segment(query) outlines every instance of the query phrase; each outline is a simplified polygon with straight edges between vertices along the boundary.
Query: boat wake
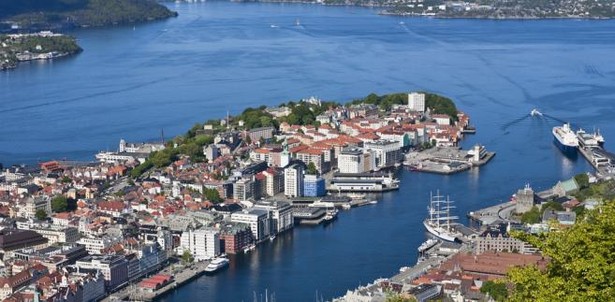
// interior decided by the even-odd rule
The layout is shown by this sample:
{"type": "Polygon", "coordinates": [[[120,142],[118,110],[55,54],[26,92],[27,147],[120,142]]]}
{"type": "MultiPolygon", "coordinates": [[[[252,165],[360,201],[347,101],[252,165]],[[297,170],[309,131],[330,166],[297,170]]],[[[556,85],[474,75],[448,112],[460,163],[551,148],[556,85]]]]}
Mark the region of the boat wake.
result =
{"type": "Polygon", "coordinates": [[[519,123],[529,118],[531,116],[529,115],[525,115],[523,116],[505,124],[501,126],[501,130],[504,131],[506,131],[509,127],[514,126],[514,125],[519,123]]]}

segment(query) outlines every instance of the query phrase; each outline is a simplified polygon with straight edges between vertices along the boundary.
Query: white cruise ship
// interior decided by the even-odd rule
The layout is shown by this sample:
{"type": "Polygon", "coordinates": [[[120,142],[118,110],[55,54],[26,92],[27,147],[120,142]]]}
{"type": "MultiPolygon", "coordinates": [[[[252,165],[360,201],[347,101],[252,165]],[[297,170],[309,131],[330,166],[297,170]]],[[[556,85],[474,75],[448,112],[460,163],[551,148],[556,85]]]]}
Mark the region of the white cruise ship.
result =
{"type": "Polygon", "coordinates": [[[554,142],[561,151],[566,154],[572,155],[576,154],[577,147],[579,146],[579,142],[577,136],[571,128],[569,123],[565,123],[564,125],[560,126],[553,127],[552,131],[554,138],[554,142]]]}

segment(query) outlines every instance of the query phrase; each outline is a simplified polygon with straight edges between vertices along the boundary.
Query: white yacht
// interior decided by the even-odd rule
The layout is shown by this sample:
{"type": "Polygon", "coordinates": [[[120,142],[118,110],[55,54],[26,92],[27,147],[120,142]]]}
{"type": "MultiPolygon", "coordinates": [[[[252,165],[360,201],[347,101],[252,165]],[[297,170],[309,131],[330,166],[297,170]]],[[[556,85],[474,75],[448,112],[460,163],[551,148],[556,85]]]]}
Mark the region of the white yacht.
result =
{"type": "Polygon", "coordinates": [[[229,265],[229,260],[226,258],[221,257],[217,257],[212,260],[207,266],[204,271],[206,272],[204,273],[213,273],[229,265]]]}

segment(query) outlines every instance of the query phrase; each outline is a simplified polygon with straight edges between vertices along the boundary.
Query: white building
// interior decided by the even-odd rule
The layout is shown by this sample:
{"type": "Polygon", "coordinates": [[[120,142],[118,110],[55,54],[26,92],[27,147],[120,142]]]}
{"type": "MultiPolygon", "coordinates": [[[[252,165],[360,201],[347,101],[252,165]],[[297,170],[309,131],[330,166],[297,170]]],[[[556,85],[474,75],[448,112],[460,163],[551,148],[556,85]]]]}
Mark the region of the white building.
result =
{"type": "Polygon", "coordinates": [[[280,233],[292,228],[294,226],[293,213],[293,208],[291,204],[287,202],[281,201],[275,201],[271,202],[260,202],[255,205],[253,209],[261,209],[269,212],[271,224],[270,228],[271,234],[275,234],[280,233]]]}
{"type": "Polygon", "coordinates": [[[77,228],[71,227],[50,227],[46,228],[32,228],[32,230],[40,234],[49,240],[49,244],[62,243],[73,243],[78,241],[80,236],[77,228]]]}
{"type": "Polygon", "coordinates": [[[426,112],[425,111],[425,95],[426,94],[413,92],[408,94],[408,108],[412,111],[426,112]]]}
{"type": "Polygon", "coordinates": [[[340,173],[361,173],[365,172],[365,167],[363,151],[358,148],[349,148],[342,150],[338,156],[338,167],[340,173]]]}
{"type": "Polygon", "coordinates": [[[271,228],[270,217],[268,210],[258,209],[255,208],[248,211],[238,212],[231,214],[231,221],[234,222],[243,223],[249,225],[253,235],[254,239],[258,242],[267,239],[271,233],[270,226],[271,228]]]}
{"type": "Polygon", "coordinates": [[[364,142],[364,149],[371,150],[374,157],[374,168],[390,167],[401,161],[403,159],[403,155],[401,151],[399,143],[395,141],[383,140],[379,140],[372,142],[364,142]]]}
{"type": "Polygon", "coordinates": [[[438,125],[450,125],[451,123],[451,119],[448,115],[444,114],[435,114],[431,116],[435,121],[438,125]]]}
{"type": "Polygon", "coordinates": [[[77,243],[83,245],[85,247],[89,254],[100,254],[106,249],[110,247],[121,240],[121,238],[112,237],[108,236],[101,237],[96,237],[92,238],[84,237],[78,240],[77,243]]]}
{"type": "Polygon", "coordinates": [[[292,164],[284,169],[284,192],[287,197],[298,197],[302,196],[303,192],[303,186],[304,182],[303,177],[303,166],[300,164],[292,164]]]}
{"type": "Polygon", "coordinates": [[[190,251],[195,260],[199,261],[214,258],[220,254],[220,242],[219,233],[216,229],[204,228],[203,229],[193,230],[189,230],[182,233],[178,250],[178,254],[182,253],[186,250],[190,251]]]}

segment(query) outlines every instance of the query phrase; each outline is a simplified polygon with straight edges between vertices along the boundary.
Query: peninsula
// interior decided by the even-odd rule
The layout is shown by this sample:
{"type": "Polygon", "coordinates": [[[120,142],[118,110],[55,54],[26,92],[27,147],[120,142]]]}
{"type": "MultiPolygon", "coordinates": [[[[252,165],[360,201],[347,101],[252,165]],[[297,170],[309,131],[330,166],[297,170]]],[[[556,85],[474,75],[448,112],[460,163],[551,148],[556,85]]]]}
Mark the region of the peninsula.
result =
{"type": "Polygon", "coordinates": [[[121,140],[117,152],[100,152],[96,156],[98,163],[47,161],[36,167],[13,166],[0,172],[0,213],[6,218],[1,221],[0,243],[28,238],[23,244],[0,244],[0,255],[6,267],[16,268],[5,279],[18,281],[10,290],[0,294],[0,299],[16,299],[35,296],[44,301],[71,294],[78,301],[153,300],[203,274],[214,274],[235,261],[234,254],[251,253],[260,243],[269,242],[301,225],[329,224],[336,219],[339,210],[378,203],[378,196],[371,193],[399,189],[399,181],[394,174],[403,160],[403,153],[413,147],[427,148],[434,144],[457,144],[468,116],[458,111],[452,100],[432,93],[412,92],[377,96],[373,94],[344,105],[312,97],[272,107],[247,108],[239,114],[197,124],[185,134],[171,140],[146,143],[131,143],[121,140]]]}
{"type": "Polygon", "coordinates": [[[75,38],[68,36],[44,31],[33,34],[20,34],[0,35],[0,70],[4,70],[13,69],[17,67],[18,62],[37,60],[47,60],[72,55],[83,51],[77,44],[75,38]]]}
{"type": "Polygon", "coordinates": [[[18,1],[0,1],[0,32],[25,31],[30,32],[44,30],[54,30],[77,27],[103,26],[159,20],[177,16],[177,13],[170,10],[166,7],[152,0],[47,0],[43,1],[31,0],[22,0],[18,1]]]}

